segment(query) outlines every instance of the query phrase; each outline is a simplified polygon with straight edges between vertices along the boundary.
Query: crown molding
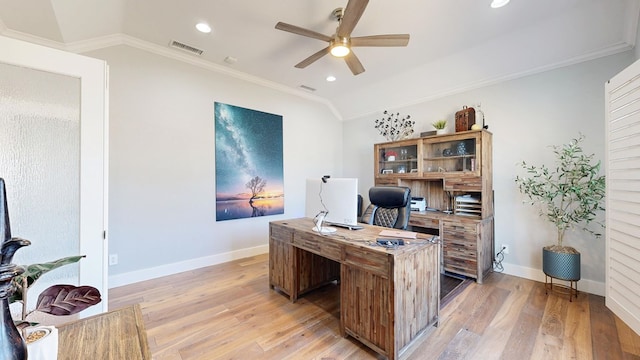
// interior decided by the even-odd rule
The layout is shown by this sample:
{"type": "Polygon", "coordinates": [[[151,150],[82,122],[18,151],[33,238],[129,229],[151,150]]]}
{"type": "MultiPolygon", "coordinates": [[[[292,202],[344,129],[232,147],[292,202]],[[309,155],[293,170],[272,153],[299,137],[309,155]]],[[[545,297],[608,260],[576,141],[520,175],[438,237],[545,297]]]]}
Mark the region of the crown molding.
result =
{"type": "Polygon", "coordinates": [[[211,71],[227,75],[235,78],[262,86],[270,88],[274,90],[324,104],[330,109],[336,118],[342,121],[342,116],[331,102],[324,98],[271,81],[258,77],[207,61],[185,52],[167,47],[161,46],[133,37],[126,35],[121,35],[123,41],[122,44],[129,46],[162,56],[176,60],[211,71]]]}
{"type": "MultiPolygon", "coordinates": [[[[335,106],[328,99],[318,96],[271,81],[251,75],[216,64],[177,50],[152,43],[124,34],[114,34],[66,44],[8,29],[0,20],[0,34],[9,37],[45,46],[75,53],[84,53],[120,45],[125,45],[179,61],[211,71],[219,73],[295,96],[323,104],[328,107],[334,116],[341,121],[360,118],[377,114],[378,111],[362,113],[345,119],[335,106]]],[[[484,79],[442,90],[437,93],[421,97],[393,106],[393,108],[402,108],[450,96],[468,91],[527,76],[619,53],[633,49],[636,40],[638,20],[637,16],[632,16],[628,21],[628,26],[623,40],[613,45],[562,61],[522,71],[484,79]]],[[[635,8],[640,12],[640,3],[633,3],[635,8]]]]}
{"type": "Polygon", "coordinates": [[[635,46],[637,35],[639,18],[638,15],[640,12],[640,2],[636,1],[632,1],[628,4],[629,8],[625,13],[626,17],[624,31],[623,35],[626,43],[633,47],[635,46]]]}
{"type": "Polygon", "coordinates": [[[338,120],[342,121],[343,117],[334,105],[327,99],[271,81],[228,68],[196,57],[190,54],[184,53],[179,50],[154,44],[125,34],[114,34],[66,44],[8,29],[0,21],[0,34],[8,37],[57,49],[80,54],[115,46],[124,45],[176,60],[210,71],[216,72],[278,91],[323,104],[329,108],[332,113],[338,120]]]}
{"type": "Polygon", "coordinates": [[[5,25],[3,23],[0,27],[0,35],[11,38],[35,44],[60,50],[66,50],[65,45],[62,43],[29,34],[9,29],[5,27],[3,28],[1,27],[5,25]]]}
{"type": "MultiPolygon", "coordinates": [[[[394,105],[391,109],[400,109],[439,99],[477,89],[516,79],[549,71],[604,57],[628,51],[633,49],[635,43],[628,43],[627,39],[613,45],[578,56],[558,62],[509,74],[501,75],[479,80],[442,90],[439,90],[437,93],[417,98],[404,103],[394,105]]],[[[345,121],[353,120],[378,114],[380,111],[374,111],[348,117],[345,121]]]]}

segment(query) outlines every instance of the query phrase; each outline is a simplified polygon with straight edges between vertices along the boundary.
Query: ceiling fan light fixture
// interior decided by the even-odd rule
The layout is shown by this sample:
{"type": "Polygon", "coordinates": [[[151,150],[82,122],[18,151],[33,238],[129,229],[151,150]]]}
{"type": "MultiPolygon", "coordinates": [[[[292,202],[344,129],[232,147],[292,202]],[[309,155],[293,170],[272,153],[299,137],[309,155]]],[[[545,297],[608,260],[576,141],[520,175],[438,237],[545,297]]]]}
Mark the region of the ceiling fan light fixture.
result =
{"type": "Polygon", "coordinates": [[[342,45],[336,45],[331,48],[331,54],[336,57],[344,57],[350,53],[350,49],[346,46],[342,45]]]}
{"type": "Polygon", "coordinates": [[[330,51],[331,55],[335,56],[336,57],[343,57],[347,56],[350,52],[349,44],[349,40],[346,38],[339,38],[336,36],[331,42],[331,46],[330,51]]]}
{"type": "Polygon", "coordinates": [[[505,6],[511,0],[493,0],[491,4],[491,7],[494,8],[499,8],[505,6]]]}
{"type": "Polygon", "coordinates": [[[348,0],[346,8],[335,9],[332,13],[332,18],[338,21],[338,25],[334,34],[330,36],[305,28],[281,22],[276,23],[275,29],[288,32],[298,35],[319,40],[329,44],[293,66],[296,68],[303,69],[325,56],[329,54],[335,57],[341,57],[353,75],[357,75],[362,73],[366,70],[355,53],[350,50],[351,45],[358,47],[400,47],[407,46],[410,36],[409,34],[387,34],[367,36],[351,37],[352,32],[358,23],[366,8],[370,0],[348,0]]]}

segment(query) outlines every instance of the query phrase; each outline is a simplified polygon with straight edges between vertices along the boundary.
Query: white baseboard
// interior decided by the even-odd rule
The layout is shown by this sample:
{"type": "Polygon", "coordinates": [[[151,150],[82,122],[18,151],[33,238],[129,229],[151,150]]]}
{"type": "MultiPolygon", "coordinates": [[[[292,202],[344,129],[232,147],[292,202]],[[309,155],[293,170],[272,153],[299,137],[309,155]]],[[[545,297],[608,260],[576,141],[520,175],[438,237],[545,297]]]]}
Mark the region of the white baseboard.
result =
{"type": "MultiPolygon", "coordinates": [[[[234,251],[165,265],[131,272],[109,276],[109,288],[117,287],[187,271],[231,261],[247,257],[268,253],[268,244],[234,251]]],[[[503,263],[504,270],[503,273],[540,282],[545,282],[544,274],[541,269],[530,268],[508,263],[503,263]]],[[[581,279],[578,283],[578,290],[581,291],[601,296],[605,296],[605,283],[587,279],[581,279]]]]}
{"type": "MultiPolygon", "coordinates": [[[[540,269],[536,269],[508,263],[503,263],[504,270],[503,273],[528,279],[544,283],[545,279],[544,272],[540,269]]],[[[578,291],[585,292],[601,296],[605,296],[605,283],[588,279],[580,279],[577,285],[578,291]]]]}
{"type": "Polygon", "coordinates": [[[135,271],[109,276],[109,282],[108,287],[113,288],[152,279],[214,265],[239,259],[262,254],[268,253],[269,249],[268,245],[261,245],[256,247],[242,249],[234,251],[173,263],[151,268],[135,271]]]}

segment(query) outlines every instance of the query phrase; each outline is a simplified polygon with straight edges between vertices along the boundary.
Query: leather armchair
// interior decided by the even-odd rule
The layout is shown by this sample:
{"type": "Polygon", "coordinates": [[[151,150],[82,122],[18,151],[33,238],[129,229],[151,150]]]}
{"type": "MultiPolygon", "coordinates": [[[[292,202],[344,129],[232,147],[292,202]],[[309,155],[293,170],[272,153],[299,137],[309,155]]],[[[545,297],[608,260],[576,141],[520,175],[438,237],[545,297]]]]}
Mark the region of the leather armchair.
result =
{"type": "Polygon", "coordinates": [[[364,213],[361,218],[361,222],[381,226],[405,230],[407,228],[411,210],[410,211],[411,201],[410,190],[408,187],[388,186],[376,186],[369,189],[369,199],[371,203],[364,213]]]}

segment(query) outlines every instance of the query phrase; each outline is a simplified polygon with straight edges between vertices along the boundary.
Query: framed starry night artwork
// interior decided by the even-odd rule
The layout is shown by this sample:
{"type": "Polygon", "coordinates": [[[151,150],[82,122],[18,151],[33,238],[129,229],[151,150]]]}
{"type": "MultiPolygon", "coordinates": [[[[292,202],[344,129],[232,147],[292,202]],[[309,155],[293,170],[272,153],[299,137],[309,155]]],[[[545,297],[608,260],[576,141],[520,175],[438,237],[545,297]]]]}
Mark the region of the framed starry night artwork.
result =
{"type": "Polygon", "coordinates": [[[216,221],[282,214],[284,213],[283,148],[283,131],[282,116],[221,103],[214,102],[215,130],[216,221]]]}

